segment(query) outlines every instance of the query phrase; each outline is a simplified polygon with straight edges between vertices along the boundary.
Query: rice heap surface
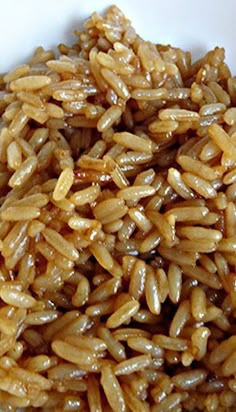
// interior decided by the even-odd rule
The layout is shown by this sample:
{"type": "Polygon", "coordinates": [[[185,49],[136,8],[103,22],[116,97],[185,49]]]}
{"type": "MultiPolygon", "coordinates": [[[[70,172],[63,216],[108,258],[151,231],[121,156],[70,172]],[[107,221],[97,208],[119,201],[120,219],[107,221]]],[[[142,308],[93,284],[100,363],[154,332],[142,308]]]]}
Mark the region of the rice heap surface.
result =
{"type": "Polygon", "coordinates": [[[77,41],[72,47],[60,44],[58,55],[39,46],[31,61],[0,77],[0,200],[0,411],[22,410],[103,412],[236,411],[236,166],[236,81],[224,61],[224,50],[218,47],[193,64],[190,53],[170,46],[156,45],[140,38],[120,10],[113,5],[103,18],[96,13],[86,22],[84,31],[76,31],[77,41]]]}

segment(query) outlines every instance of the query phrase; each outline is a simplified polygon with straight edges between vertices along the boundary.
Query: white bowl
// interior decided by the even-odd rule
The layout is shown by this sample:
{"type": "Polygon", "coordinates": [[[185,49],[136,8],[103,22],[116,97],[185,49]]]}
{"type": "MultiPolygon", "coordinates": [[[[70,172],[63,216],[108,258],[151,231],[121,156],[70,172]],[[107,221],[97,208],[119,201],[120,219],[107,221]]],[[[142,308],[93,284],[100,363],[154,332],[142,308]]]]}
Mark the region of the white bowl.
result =
{"type": "MultiPolygon", "coordinates": [[[[132,21],[138,33],[147,39],[159,43],[170,44],[192,51],[194,59],[198,57],[207,50],[218,45],[226,48],[226,60],[232,70],[236,74],[235,18],[236,4],[235,0],[127,0],[116,0],[114,1],[132,21]]],[[[7,0],[1,5],[0,46],[0,72],[4,72],[27,60],[37,46],[41,45],[47,48],[55,47],[59,42],[73,42],[73,31],[95,10],[101,13],[108,6],[112,4],[113,0],[42,0],[38,1],[28,0],[7,0]]]]}

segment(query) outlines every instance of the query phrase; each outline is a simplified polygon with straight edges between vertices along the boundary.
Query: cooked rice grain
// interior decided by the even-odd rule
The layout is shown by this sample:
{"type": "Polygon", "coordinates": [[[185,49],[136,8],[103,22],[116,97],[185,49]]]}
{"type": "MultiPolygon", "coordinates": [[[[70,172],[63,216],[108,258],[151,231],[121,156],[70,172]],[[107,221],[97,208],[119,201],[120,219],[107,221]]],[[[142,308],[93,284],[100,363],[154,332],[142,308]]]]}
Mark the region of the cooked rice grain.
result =
{"type": "Polygon", "coordinates": [[[15,79],[10,82],[10,86],[11,90],[16,92],[23,90],[35,90],[40,89],[47,85],[51,83],[51,81],[50,77],[43,75],[36,75],[34,76],[27,76],[15,79]]]}

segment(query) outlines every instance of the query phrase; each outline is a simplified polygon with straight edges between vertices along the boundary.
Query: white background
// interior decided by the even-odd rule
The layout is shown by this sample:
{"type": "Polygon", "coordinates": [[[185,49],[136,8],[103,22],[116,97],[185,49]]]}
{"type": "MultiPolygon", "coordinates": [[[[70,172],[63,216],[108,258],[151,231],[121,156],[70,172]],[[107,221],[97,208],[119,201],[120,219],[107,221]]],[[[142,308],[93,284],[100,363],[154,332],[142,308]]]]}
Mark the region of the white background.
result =
{"type": "Polygon", "coordinates": [[[132,21],[138,33],[148,40],[152,40],[157,43],[167,43],[187,49],[193,52],[195,58],[208,49],[217,45],[226,47],[227,60],[232,70],[236,75],[236,25],[235,21],[236,11],[236,0],[123,0],[18,0],[0,0],[1,6],[0,45],[0,72],[7,71],[17,64],[22,63],[31,55],[36,46],[41,45],[45,47],[54,47],[61,42],[71,42],[73,38],[72,31],[94,11],[102,12],[108,6],[114,2],[123,10],[132,21]]]}

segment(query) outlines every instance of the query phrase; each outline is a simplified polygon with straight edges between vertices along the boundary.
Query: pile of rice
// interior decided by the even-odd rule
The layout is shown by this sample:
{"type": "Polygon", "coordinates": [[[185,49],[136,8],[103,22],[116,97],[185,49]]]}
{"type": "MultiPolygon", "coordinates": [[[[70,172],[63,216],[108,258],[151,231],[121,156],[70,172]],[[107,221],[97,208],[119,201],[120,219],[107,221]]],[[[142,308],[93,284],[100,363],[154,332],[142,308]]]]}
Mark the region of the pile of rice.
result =
{"type": "Polygon", "coordinates": [[[0,349],[0,411],[28,410],[55,411],[127,412],[236,411],[236,106],[236,81],[224,61],[224,50],[218,47],[193,64],[190,53],[170,46],[156,45],[140,38],[122,12],[113,5],[103,18],[95,12],[86,23],[84,31],[76,31],[77,41],[72,47],[60,44],[58,55],[39,47],[29,62],[0,77],[0,349]]]}

